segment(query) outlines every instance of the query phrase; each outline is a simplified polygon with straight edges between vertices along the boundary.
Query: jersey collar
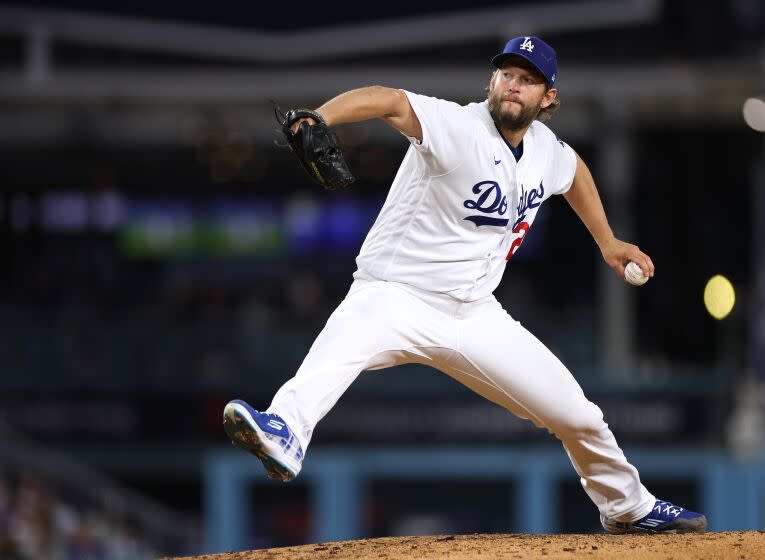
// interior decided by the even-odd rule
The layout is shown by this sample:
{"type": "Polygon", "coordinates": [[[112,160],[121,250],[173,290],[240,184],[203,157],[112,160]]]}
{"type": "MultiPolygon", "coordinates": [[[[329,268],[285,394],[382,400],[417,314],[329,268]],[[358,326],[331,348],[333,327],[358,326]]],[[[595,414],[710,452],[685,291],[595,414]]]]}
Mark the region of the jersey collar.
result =
{"type": "Polygon", "coordinates": [[[497,128],[495,122],[495,127],[501,139],[502,139],[513,155],[517,163],[519,161],[523,154],[524,143],[524,139],[522,138],[517,148],[513,146],[508,142],[502,134],[498,127],[497,128]]]}

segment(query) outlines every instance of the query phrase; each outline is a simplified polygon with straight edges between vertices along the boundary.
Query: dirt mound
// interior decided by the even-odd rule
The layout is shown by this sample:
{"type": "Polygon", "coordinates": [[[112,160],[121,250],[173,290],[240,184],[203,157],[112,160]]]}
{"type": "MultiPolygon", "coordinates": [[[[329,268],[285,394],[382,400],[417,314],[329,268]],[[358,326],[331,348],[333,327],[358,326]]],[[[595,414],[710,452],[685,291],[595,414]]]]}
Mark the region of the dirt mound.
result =
{"type": "Polygon", "coordinates": [[[660,560],[713,559],[728,560],[765,558],[765,531],[742,531],[698,534],[661,535],[539,535],[517,534],[486,534],[447,536],[390,537],[373,539],[313,544],[309,545],[199,556],[192,560],[264,560],[379,559],[445,558],[456,559],[498,558],[517,559],[543,558],[547,560],[564,559],[570,560],[576,556],[591,559],[643,559],[660,560]]]}

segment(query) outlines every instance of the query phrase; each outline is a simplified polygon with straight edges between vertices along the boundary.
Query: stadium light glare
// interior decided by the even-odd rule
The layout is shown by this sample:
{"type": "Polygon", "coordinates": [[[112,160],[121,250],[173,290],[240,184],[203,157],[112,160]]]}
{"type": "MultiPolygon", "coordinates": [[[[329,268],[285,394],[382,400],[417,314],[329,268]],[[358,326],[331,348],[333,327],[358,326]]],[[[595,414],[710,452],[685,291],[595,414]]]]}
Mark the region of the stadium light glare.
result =
{"type": "Polygon", "coordinates": [[[765,102],[762,98],[754,97],[750,97],[743,103],[743,117],[748,126],[757,131],[765,132],[765,102]]]}
{"type": "Polygon", "coordinates": [[[724,276],[718,274],[709,279],[704,290],[704,303],[707,310],[715,319],[721,320],[728,316],[732,310],[735,303],[735,291],[730,281],[724,276]]]}

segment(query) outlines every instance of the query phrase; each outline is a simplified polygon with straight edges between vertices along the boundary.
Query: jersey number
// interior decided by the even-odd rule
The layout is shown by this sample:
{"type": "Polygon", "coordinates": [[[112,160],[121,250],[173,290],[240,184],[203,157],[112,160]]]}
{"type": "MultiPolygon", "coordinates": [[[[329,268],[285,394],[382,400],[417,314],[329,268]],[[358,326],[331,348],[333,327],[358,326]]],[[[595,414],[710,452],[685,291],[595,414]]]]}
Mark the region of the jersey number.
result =
{"type": "Polygon", "coordinates": [[[514,239],[512,243],[509,251],[505,260],[509,261],[515,253],[518,248],[522,243],[524,238],[530,227],[530,224],[526,222],[522,222],[513,229],[513,234],[521,234],[514,239]]]}

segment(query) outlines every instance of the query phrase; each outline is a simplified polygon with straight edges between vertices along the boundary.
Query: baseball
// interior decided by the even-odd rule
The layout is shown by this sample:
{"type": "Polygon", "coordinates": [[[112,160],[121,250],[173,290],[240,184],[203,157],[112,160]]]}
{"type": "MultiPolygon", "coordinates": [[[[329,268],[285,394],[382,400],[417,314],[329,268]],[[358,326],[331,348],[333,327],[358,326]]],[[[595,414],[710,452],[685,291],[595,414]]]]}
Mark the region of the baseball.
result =
{"type": "Polygon", "coordinates": [[[641,268],[634,262],[630,261],[625,268],[625,278],[627,282],[635,286],[640,286],[648,281],[649,277],[644,275],[641,268]]]}

